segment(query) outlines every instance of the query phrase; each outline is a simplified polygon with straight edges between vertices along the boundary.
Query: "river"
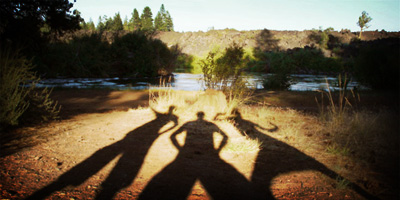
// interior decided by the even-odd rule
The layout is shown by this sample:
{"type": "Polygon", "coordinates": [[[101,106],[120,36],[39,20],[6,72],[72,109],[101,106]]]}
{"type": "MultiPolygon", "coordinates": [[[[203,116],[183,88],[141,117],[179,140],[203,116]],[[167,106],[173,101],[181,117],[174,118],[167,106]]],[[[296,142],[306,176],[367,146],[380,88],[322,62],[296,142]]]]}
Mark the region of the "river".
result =
{"type": "MultiPolygon", "coordinates": [[[[75,88],[105,88],[123,90],[129,89],[138,90],[153,88],[157,88],[161,85],[159,79],[151,78],[144,78],[140,79],[132,78],[65,78],[43,79],[37,85],[37,87],[42,87],[75,88]]],[[[336,77],[321,75],[290,75],[295,82],[290,86],[289,90],[296,91],[308,91],[325,90],[327,89],[326,80],[328,81],[331,89],[334,90],[338,90],[338,80],[336,77]]],[[[167,84],[171,89],[176,90],[195,91],[204,90],[204,81],[202,81],[202,74],[174,73],[174,80],[169,84],[167,84]]],[[[264,89],[262,83],[265,78],[269,78],[267,73],[262,75],[246,75],[245,77],[247,80],[250,88],[264,89]]],[[[354,81],[351,81],[348,86],[350,89],[356,86],[360,87],[358,83],[354,81]]],[[[366,89],[364,86],[360,88],[366,89]]]]}

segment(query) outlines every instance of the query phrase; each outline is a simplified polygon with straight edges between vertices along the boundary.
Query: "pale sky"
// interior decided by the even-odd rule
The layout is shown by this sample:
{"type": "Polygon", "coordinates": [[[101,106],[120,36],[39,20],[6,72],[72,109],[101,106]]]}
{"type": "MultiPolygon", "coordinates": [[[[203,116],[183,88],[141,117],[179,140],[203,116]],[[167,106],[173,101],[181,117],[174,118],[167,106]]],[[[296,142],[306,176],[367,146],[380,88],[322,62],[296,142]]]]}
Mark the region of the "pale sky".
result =
{"type": "Polygon", "coordinates": [[[266,28],[272,30],[306,30],[332,27],[336,30],[349,29],[352,31],[359,31],[357,24],[358,18],[364,10],[374,19],[369,23],[370,27],[366,30],[373,30],[400,31],[400,0],[243,0],[241,1],[231,0],[120,0],[77,0],[72,9],[78,9],[87,23],[91,17],[97,26],[99,16],[107,15],[109,17],[113,17],[118,11],[123,21],[126,15],[130,19],[134,8],[136,8],[141,16],[144,7],[150,6],[154,18],[163,3],[166,10],[169,11],[173,19],[174,27],[175,31],[206,31],[210,28],[218,29],[233,28],[239,30],[257,30],[266,28]]]}

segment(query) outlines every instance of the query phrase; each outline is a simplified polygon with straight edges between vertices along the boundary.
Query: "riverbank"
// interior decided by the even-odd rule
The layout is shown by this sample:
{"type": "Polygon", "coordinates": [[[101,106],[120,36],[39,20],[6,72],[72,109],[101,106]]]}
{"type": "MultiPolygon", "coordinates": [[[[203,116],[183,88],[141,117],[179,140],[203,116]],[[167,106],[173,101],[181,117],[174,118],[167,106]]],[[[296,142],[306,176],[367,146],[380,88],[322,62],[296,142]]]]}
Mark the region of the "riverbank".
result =
{"type": "Polygon", "coordinates": [[[93,199],[97,193],[107,191],[117,198],[134,199],[140,195],[145,187],[151,188],[166,181],[177,194],[183,194],[182,186],[188,186],[185,177],[192,175],[198,178],[189,195],[188,199],[210,199],[210,191],[218,191],[216,195],[244,195],[247,191],[239,190],[232,193],[232,187],[248,188],[250,184],[256,189],[253,194],[265,197],[271,195],[278,199],[361,199],[375,196],[385,199],[397,199],[399,182],[397,178],[399,158],[398,137],[398,94],[389,93],[361,93],[357,109],[345,116],[343,121],[334,121],[320,118],[315,98],[321,96],[319,92],[256,91],[251,104],[241,106],[235,116],[216,115],[230,107],[224,96],[217,92],[178,92],[120,91],[93,89],[59,89],[53,91],[52,97],[62,105],[61,120],[41,125],[18,128],[12,131],[16,138],[5,143],[3,136],[0,163],[0,195],[6,199],[22,199],[32,194],[41,195],[48,194],[50,199],[93,199]],[[217,157],[206,156],[222,144],[224,136],[218,133],[214,137],[214,142],[205,139],[214,126],[226,134],[227,142],[217,157]],[[177,134],[178,144],[193,143],[192,147],[179,150],[173,146],[170,139],[179,127],[191,127],[186,134],[177,134]],[[185,160],[198,170],[194,173],[183,170],[187,166],[176,156],[185,154],[185,160]],[[177,106],[171,114],[160,120],[171,105],[177,106]],[[230,187],[211,184],[216,177],[230,187]],[[129,186],[112,180],[126,177],[129,186]],[[193,130],[193,134],[204,134],[201,139],[187,136],[193,130]],[[203,121],[196,117],[201,110],[205,115],[203,121]],[[209,173],[219,175],[212,177],[201,177],[209,173]],[[149,104],[157,110],[158,114],[148,108],[149,104]],[[204,148],[211,143],[215,149],[204,148]],[[196,162],[204,158],[207,162],[196,162]],[[105,184],[105,180],[115,186],[105,184]],[[47,190],[39,190],[48,185],[47,190]],[[203,148],[194,150],[195,146],[203,148]]]}

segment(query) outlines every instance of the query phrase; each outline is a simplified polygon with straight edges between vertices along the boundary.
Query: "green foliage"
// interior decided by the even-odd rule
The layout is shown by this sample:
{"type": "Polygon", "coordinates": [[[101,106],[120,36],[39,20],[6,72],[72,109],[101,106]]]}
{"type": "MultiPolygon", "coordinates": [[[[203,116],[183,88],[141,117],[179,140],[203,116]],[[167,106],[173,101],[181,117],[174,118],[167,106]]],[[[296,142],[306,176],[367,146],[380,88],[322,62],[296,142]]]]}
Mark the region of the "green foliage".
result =
{"type": "Polygon", "coordinates": [[[141,20],[139,16],[139,14],[136,8],[135,8],[132,14],[132,17],[130,21],[132,29],[133,30],[140,30],[142,27],[141,20]]]}
{"type": "Polygon", "coordinates": [[[180,54],[177,58],[176,69],[175,67],[175,72],[190,73],[194,72],[193,71],[194,63],[194,56],[186,54],[180,54]]]}
{"type": "Polygon", "coordinates": [[[166,29],[165,25],[164,25],[162,16],[160,12],[158,12],[157,15],[154,20],[154,25],[155,29],[161,31],[165,31],[166,29]]]}
{"type": "Polygon", "coordinates": [[[351,187],[351,182],[348,180],[339,176],[336,179],[336,189],[341,189],[339,190],[347,189],[350,185],[351,187]]]}
{"type": "Polygon", "coordinates": [[[264,80],[263,85],[265,89],[276,89],[283,90],[287,89],[291,85],[290,80],[291,82],[290,74],[293,73],[294,69],[294,65],[295,61],[291,58],[291,56],[283,52],[266,52],[264,56],[266,57],[267,65],[268,66],[267,71],[268,71],[274,74],[268,77],[264,80]]]}
{"type": "Polygon", "coordinates": [[[128,73],[129,74],[136,73],[142,76],[155,76],[158,74],[165,75],[171,73],[175,67],[176,60],[179,54],[179,50],[177,46],[170,49],[160,40],[148,37],[144,34],[138,32],[125,35],[121,37],[117,37],[112,45],[113,51],[113,56],[117,60],[123,63],[119,66],[117,66],[124,74],[128,73]]]}
{"type": "Polygon", "coordinates": [[[354,59],[354,75],[357,80],[363,84],[370,87],[374,89],[383,90],[388,90],[399,91],[399,81],[400,59],[399,57],[400,53],[400,40],[397,38],[393,38],[369,43],[368,43],[360,48],[358,56],[354,59]]]}
{"type": "Polygon", "coordinates": [[[25,112],[29,105],[25,98],[31,89],[27,87],[22,87],[21,85],[29,84],[29,81],[34,79],[35,75],[31,70],[33,67],[31,62],[24,57],[20,56],[18,52],[13,53],[9,50],[2,50],[0,53],[0,74],[1,78],[0,91],[1,92],[0,99],[0,124],[5,125],[17,125],[19,117],[25,112]]]}
{"type": "Polygon", "coordinates": [[[141,27],[144,32],[152,32],[154,29],[152,14],[150,7],[146,6],[148,7],[145,7],[141,16],[141,27]]]}
{"type": "Polygon", "coordinates": [[[26,121],[35,121],[38,117],[46,121],[57,117],[59,112],[59,108],[55,102],[49,98],[50,92],[46,88],[40,92],[34,88],[35,83],[39,80],[32,71],[33,67],[32,62],[28,60],[17,51],[12,52],[9,48],[5,50],[1,50],[0,55],[0,93],[2,94],[0,97],[0,121],[1,127],[12,125],[17,125],[21,119],[21,116],[26,121]]]}
{"type": "Polygon", "coordinates": [[[341,60],[336,58],[328,58],[324,56],[321,50],[312,48],[297,48],[288,50],[285,52],[259,52],[254,55],[255,59],[248,62],[251,70],[262,72],[272,73],[272,75],[268,76],[264,82],[264,88],[269,89],[274,89],[285,90],[291,85],[292,81],[289,74],[298,73],[306,74],[324,72],[330,73],[335,72],[335,73],[342,72],[344,68],[341,60]]]}
{"type": "Polygon", "coordinates": [[[331,27],[328,28],[324,30],[323,31],[321,26],[319,30],[313,30],[312,34],[309,35],[309,40],[310,40],[317,43],[320,47],[324,49],[328,49],[328,45],[330,38],[330,31],[331,33],[334,29],[331,27]]]}
{"type": "Polygon", "coordinates": [[[358,21],[357,24],[360,28],[361,29],[360,31],[359,38],[361,38],[362,32],[365,29],[371,27],[368,24],[372,19],[368,14],[366,11],[363,11],[361,16],[360,16],[358,21]]]}
{"type": "Polygon", "coordinates": [[[241,96],[246,95],[247,91],[246,82],[243,80],[242,75],[245,68],[244,57],[244,48],[234,43],[227,47],[222,53],[218,51],[211,51],[206,58],[200,61],[200,65],[204,76],[205,85],[207,89],[216,89],[221,90],[225,92],[229,98],[241,98],[241,96]]]}
{"type": "Polygon", "coordinates": [[[123,30],[123,25],[122,20],[119,13],[117,13],[114,17],[112,21],[112,23],[110,29],[112,31],[119,31],[123,30]]]}
{"type": "Polygon", "coordinates": [[[167,31],[174,31],[174,27],[172,18],[168,10],[166,13],[166,15],[165,22],[167,31]]]}
{"type": "Polygon", "coordinates": [[[23,121],[36,122],[43,122],[51,120],[54,120],[59,118],[59,113],[61,108],[62,107],[57,105],[58,103],[49,97],[52,91],[53,90],[47,90],[49,89],[45,88],[42,90],[36,90],[36,89],[29,92],[27,98],[30,104],[28,108],[24,114],[21,117],[23,121]]]}
{"type": "Polygon", "coordinates": [[[176,66],[176,61],[180,51],[177,47],[173,47],[169,48],[159,40],[151,38],[140,32],[134,32],[121,36],[114,36],[112,44],[110,44],[103,38],[103,34],[99,33],[95,33],[74,37],[70,42],[58,42],[50,44],[45,52],[37,58],[38,65],[37,70],[49,77],[65,76],[70,77],[112,77],[116,76],[123,77],[129,77],[140,76],[145,77],[170,74],[176,66]]]}

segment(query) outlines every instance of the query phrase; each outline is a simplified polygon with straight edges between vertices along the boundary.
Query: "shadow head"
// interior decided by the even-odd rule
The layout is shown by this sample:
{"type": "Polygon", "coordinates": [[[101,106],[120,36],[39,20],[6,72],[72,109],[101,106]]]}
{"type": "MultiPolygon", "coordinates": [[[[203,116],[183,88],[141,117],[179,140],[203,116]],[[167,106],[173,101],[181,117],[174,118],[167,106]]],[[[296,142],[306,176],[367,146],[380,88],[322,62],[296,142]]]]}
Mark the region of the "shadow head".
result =
{"type": "Polygon", "coordinates": [[[201,111],[197,113],[197,117],[199,120],[203,120],[204,119],[205,113],[201,111]]]}

